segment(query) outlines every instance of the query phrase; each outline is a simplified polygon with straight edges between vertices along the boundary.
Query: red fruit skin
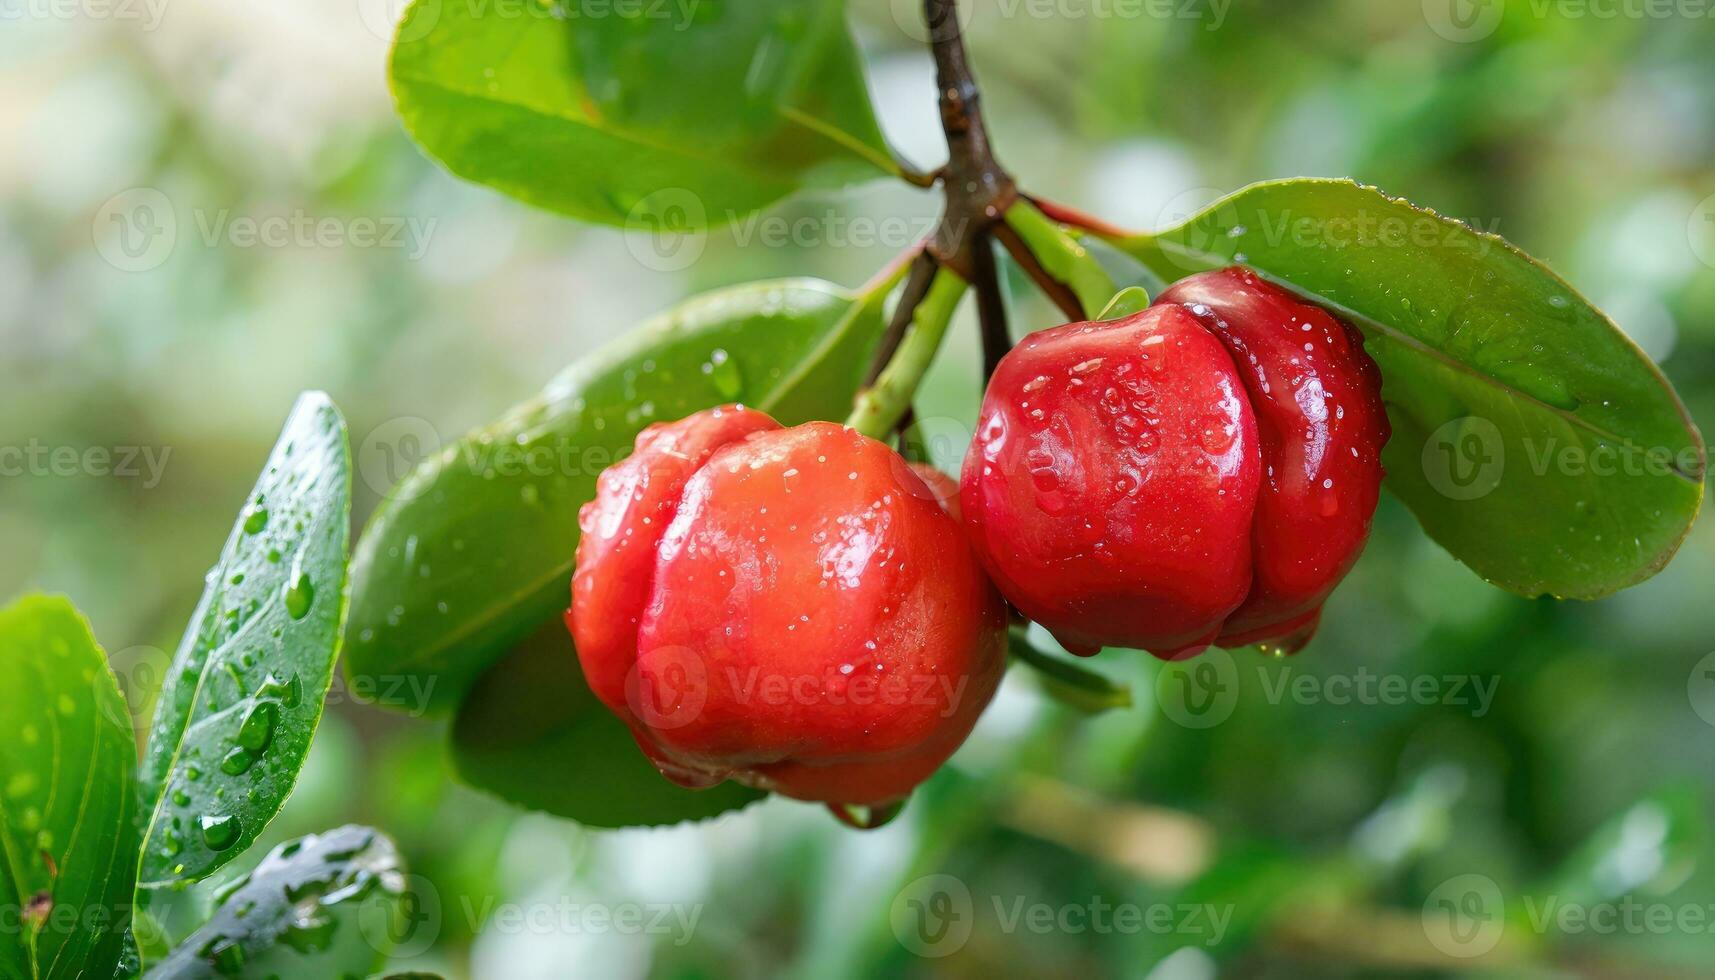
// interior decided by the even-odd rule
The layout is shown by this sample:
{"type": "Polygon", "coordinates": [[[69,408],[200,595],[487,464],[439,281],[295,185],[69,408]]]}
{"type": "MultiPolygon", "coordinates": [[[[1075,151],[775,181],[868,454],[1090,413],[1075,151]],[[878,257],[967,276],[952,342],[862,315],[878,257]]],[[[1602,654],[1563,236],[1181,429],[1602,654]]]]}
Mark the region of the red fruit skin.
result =
{"type": "Polygon", "coordinates": [[[1005,608],[930,486],[890,448],[842,426],[818,422],[784,430],[762,413],[729,406],[651,429],[639,437],[636,453],[602,475],[597,498],[585,507],[569,623],[593,691],[630,726],[639,744],[668,777],[689,785],[711,785],[727,778],[804,800],[873,807],[902,799],[960,746],[994,693],[1004,668],[1005,608]]]}
{"type": "Polygon", "coordinates": [[[1155,303],[1185,308],[1229,350],[1256,418],[1264,474],[1251,537],[1253,581],[1246,601],[1228,618],[1218,642],[1234,647],[1263,642],[1290,653],[1303,646],[1314,632],[1322,604],[1354,564],[1367,539],[1383,473],[1380,454],[1391,432],[1380,393],[1380,372],[1362,348],[1362,337],[1340,319],[1239,266],[1182,279],[1162,294],[1155,303]]]}
{"type": "Polygon", "coordinates": [[[1008,600],[1074,652],[1090,655],[1104,646],[1140,647],[1168,660],[1195,655],[1217,638],[1228,615],[1242,603],[1251,583],[1251,524],[1262,475],[1256,421],[1229,351],[1190,314],[1169,304],[1112,322],[1071,324],[1032,334],[1003,359],[989,385],[960,484],[965,527],[982,562],[1008,600]]]}

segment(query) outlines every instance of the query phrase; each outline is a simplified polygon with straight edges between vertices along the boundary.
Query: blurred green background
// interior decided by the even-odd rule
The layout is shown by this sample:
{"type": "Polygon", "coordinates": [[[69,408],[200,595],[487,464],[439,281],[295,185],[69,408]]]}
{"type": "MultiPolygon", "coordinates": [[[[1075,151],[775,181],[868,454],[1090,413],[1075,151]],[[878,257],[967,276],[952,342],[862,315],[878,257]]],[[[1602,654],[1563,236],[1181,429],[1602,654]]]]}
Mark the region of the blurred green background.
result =
{"type": "MultiPolygon", "coordinates": [[[[1046,697],[1017,669],[968,745],[888,828],[847,832],[817,808],[773,800],[704,825],[605,834],[514,810],[452,782],[438,725],[362,708],[337,691],[310,766],[269,841],[359,820],[398,837],[425,901],[397,965],[487,980],[576,977],[1109,976],[1163,978],[1451,975],[1635,977],[1715,975],[1715,864],[1707,847],[1715,748],[1715,533],[1703,519],[1671,566],[1648,583],[1596,604],[1525,601],[1489,588],[1424,538],[1403,508],[1384,498],[1372,543],[1308,653],[1281,663],[1241,650],[1170,669],[1115,651],[1096,665],[1136,684],[1137,707],[1085,720],[1046,697]]],[[[767,213],[785,237],[717,231],[691,266],[667,272],[639,260],[621,231],[577,226],[453,180],[418,155],[393,119],[383,76],[388,0],[72,2],[0,1],[0,446],[17,447],[0,482],[0,597],[36,588],[69,593],[88,614],[134,697],[150,691],[295,392],[328,389],[352,423],[360,521],[409,457],[495,416],[580,355],[689,293],[754,278],[811,273],[855,286],[931,225],[931,194],[879,183],[787,202],[767,213]]],[[[999,154],[1027,188],[1127,225],[1152,228],[1253,179],[1347,174],[1504,235],[1564,274],[1661,363],[1706,431],[1715,430],[1715,19],[1708,4],[1323,0],[980,0],[967,30],[999,154]]],[[[911,35],[916,0],[857,0],[851,15],[887,134],[918,165],[939,163],[941,147],[930,60],[911,35]]],[[[965,318],[931,381],[921,408],[953,432],[975,415],[975,325],[965,318]]],[[[1012,270],[1017,325],[1055,322],[1012,270]]]]}

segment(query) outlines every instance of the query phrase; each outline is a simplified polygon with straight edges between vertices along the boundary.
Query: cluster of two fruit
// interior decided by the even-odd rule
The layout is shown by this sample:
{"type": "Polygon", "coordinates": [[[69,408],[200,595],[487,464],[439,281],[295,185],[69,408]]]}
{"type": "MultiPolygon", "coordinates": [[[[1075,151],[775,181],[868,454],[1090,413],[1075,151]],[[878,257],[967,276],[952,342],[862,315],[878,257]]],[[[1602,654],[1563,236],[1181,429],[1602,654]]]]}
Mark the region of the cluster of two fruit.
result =
{"type": "Polygon", "coordinates": [[[587,681],[667,777],[698,787],[730,779],[804,800],[877,807],[903,798],[962,744],[1004,673],[1006,602],[1081,655],[1109,646],[1144,649],[1170,660],[1194,655],[1211,644],[1298,649],[1315,629],[1323,601],[1351,567],[1366,539],[1382,476],[1380,453],[1389,432],[1376,368],[1347,324],[1239,267],[1184,279],[1143,312],[1116,321],[1072,324],[1032,334],[1002,361],[990,383],[960,485],[843,426],[818,422],[785,429],[762,413],[729,405],[644,431],[633,455],[601,475],[597,498],[584,508],[570,623],[587,681]]]}

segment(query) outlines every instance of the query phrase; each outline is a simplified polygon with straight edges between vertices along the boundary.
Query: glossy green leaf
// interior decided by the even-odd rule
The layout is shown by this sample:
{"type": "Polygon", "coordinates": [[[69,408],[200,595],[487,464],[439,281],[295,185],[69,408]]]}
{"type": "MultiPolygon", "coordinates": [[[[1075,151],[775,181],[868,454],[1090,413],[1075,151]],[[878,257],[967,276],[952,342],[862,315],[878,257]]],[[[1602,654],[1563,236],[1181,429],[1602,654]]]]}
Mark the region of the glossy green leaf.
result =
{"type": "Polygon", "coordinates": [[[294,840],[277,847],[251,872],[221,890],[211,919],[145,974],[146,980],[265,980],[282,977],[362,977],[381,967],[396,938],[403,933],[406,887],[403,865],[394,843],[377,831],[349,825],[330,832],[294,840]]]}
{"type": "Polygon", "coordinates": [[[725,223],[800,189],[897,171],[878,130],[840,0],[761,0],[647,4],[606,16],[563,16],[551,3],[457,4],[418,0],[405,12],[391,58],[391,79],[399,113],[413,139],[454,173],[542,207],[590,221],[678,229],[725,223]]]}
{"type": "Polygon", "coordinates": [[[64,598],[33,596],[0,610],[0,787],[0,915],[8,920],[0,929],[0,977],[39,980],[114,975],[122,956],[135,879],[138,838],[133,814],[135,745],[127,710],[114,677],[86,622],[64,598]]]}
{"type": "Polygon", "coordinates": [[[1150,298],[1148,292],[1137,286],[1131,286],[1118,291],[1102,310],[1094,319],[1101,321],[1122,319],[1142,311],[1150,305],[1150,298]]]}
{"type": "Polygon", "coordinates": [[[1175,229],[1112,240],[1165,280],[1241,262],[1338,312],[1365,332],[1366,348],[1382,369],[1393,435],[1384,455],[1389,485],[1411,508],[1433,538],[1491,582],[1520,594],[1594,599],[1648,578],[1666,564],[1688,532],[1703,497],[1706,456],[1701,437],[1661,373],[1613,323],[1558,276],[1502,239],[1348,181],[1294,180],[1259,184],[1225,198],[1175,229]]]}
{"type": "Polygon", "coordinates": [[[590,826],[609,827],[670,824],[713,816],[749,804],[765,794],[730,782],[705,790],[687,790],[665,779],[638,748],[626,726],[596,699],[584,680],[565,624],[551,621],[482,676],[461,705],[452,733],[452,756],[461,779],[519,806],[573,819],[590,826]]]}
{"type": "Polygon", "coordinates": [[[478,675],[517,642],[566,609],[578,537],[577,512],[591,498],[600,470],[629,453],[637,433],[645,426],[730,401],[752,404],[786,423],[845,416],[882,323],[883,287],[854,294],[815,280],[790,280],[729,288],[691,300],[563,372],[536,398],[428,460],[395,488],[376,513],[356,549],[347,669],[355,691],[382,691],[406,686],[428,693],[427,710],[448,712],[478,675]]]}
{"type": "Polygon", "coordinates": [[[319,722],[337,658],[346,610],[350,496],[350,455],[344,421],[331,401],[320,392],[301,395],[207,582],[207,586],[168,673],[145,753],[139,790],[145,833],[140,885],[145,888],[202,879],[244,851],[271,821],[293,788],[319,722]]]}

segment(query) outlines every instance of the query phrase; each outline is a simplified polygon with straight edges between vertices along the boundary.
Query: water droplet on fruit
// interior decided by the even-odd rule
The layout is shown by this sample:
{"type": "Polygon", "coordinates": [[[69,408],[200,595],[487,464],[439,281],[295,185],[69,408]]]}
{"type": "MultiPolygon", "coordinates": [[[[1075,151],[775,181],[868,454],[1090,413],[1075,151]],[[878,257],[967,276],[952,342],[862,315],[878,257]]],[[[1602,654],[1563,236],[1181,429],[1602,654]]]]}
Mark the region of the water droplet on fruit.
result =
{"type": "Polygon", "coordinates": [[[1212,419],[1206,421],[1200,437],[1201,444],[1205,451],[1213,455],[1222,455],[1230,449],[1234,441],[1234,435],[1230,427],[1222,420],[1212,419]]]}

